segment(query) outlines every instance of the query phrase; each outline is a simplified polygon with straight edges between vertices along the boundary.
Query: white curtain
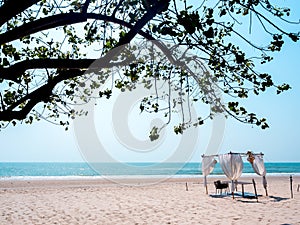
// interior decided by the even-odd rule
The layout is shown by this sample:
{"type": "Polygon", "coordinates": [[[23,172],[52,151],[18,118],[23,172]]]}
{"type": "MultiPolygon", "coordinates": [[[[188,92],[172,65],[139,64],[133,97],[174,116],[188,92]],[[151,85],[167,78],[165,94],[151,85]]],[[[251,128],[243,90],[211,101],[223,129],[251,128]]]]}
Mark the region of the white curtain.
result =
{"type": "Polygon", "coordinates": [[[230,153],[226,154],[219,155],[219,161],[222,169],[226,176],[231,180],[236,180],[241,176],[243,168],[243,163],[242,158],[240,154],[230,153]]]}
{"type": "Polygon", "coordinates": [[[207,175],[208,175],[213,171],[214,167],[217,162],[214,158],[214,156],[203,156],[202,161],[202,173],[204,177],[204,186],[208,185],[207,184],[207,178],[206,180],[207,175]]]}
{"type": "Polygon", "coordinates": [[[265,189],[267,187],[266,172],[266,171],[263,158],[262,155],[254,155],[254,158],[253,163],[251,163],[254,170],[257,174],[263,177],[263,185],[265,189]]]}
{"type": "Polygon", "coordinates": [[[242,158],[240,154],[230,153],[226,154],[219,155],[219,161],[222,169],[226,176],[231,180],[232,186],[231,190],[232,190],[233,193],[234,187],[234,183],[233,181],[238,179],[241,176],[243,168],[243,163],[242,158]]]}

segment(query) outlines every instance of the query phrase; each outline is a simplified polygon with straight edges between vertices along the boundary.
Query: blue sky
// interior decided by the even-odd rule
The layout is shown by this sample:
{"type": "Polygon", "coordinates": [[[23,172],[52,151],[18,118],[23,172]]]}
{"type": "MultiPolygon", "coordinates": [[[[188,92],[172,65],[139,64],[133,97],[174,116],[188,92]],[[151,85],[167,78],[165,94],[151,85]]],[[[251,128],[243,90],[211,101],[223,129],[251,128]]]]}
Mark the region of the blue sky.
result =
{"type": "MultiPolygon", "coordinates": [[[[299,63],[300,43],[291,43],[289,40],[281,52],[275,55],[275,59],[270,63],[259,69],[272,74],[274,81],[280,83],[287,82],[292,86],[292,90],[276,96],[276,89],[271,89],[258,96],[251,96],[244,103],[250,111],[256,112],[258,116],[266,117],[270,126],[266,131],[254,126],[242,124],[232,119],[226,120],[226,126],[223,140],[220,148],[220,152],[226,152],[230,151],[243,152],[250,150],[257,152],[263,152],[265,155],[265,161],[269,162],[274,161],[300,161],[300,120],[299,116],[300,108],[299,100],[300,96],[300,76],[299,63]]],[[[82,154],[78,146],[73,130],[66,131],[61,127],[43,121],[37,122],[32,125],[19,125],[16,127],[9,127],[0,132],[0,162],[25,161],[33,162],[54,161],[84,161],[82,154]]],[[[199,138],[193,155],[191,161],[201,161],[200,155],[204,153],[209,137],[210,129],[209,124],[199,131],[199,138]]],[[[117,149],[123,147],[112,136],[106,137],[102,134],[104,138],[108,148],[117,149]]],[[[292,9],[297,9],[296,15],[300,18],[300,1],[296,0],[291,1],[282,1],[285,3],[292,3],[292,9]]],[[[170,143],[177,143],[181,137],[167,133],[167,145],[171,147],[170,143]]],[[[97,132],[101,137],[101,132],[111,128],[99,126],[97,132]]],[[[157,160],[162,160],[160,151],[156,156],[150,156],[151,161],[157,157],[157,160]]],[[[131,160],[125,157],[123,160],[131,160]]],[[[171,132],[172,128],[166,132],[171,132]]]]}

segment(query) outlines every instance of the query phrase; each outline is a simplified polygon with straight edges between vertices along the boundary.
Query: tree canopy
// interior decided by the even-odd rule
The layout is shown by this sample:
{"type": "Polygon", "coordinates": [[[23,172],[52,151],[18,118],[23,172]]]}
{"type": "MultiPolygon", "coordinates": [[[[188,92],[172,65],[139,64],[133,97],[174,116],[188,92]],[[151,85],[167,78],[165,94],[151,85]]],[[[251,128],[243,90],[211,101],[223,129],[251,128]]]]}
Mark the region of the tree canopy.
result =
{"type": "MultiPolygon", "coordinates": [[[[257,117],[255,113],[248,112],[246,108],[240,105],[239,100],[253,94],[258,95],[273,86],[278,94],[291,88],[288,84],[275,84],[270,74],[257,71],[255,65],[269,63],[273,58],[273,52],[279,52],[287,41],[297,42],[299,38],[299,21],[288,21],[289,16],[292,12],[289,8],[276,6],[268,0],[215,0],[209,1],[173,0],[31,0],[14,1],[10,0],[1,0],[0,6],[0,119],[2,128],[10,124],[15,125],[18,121],[31,123],[35,120],[45,119],[65,126],[69,125],[69,119],[85,113],[75,111],[73,107],[79,97],[84,103],[95,97],[110,97],[114,89],[132,90],[137,83],[142,83],[145,88],[156,84],[156,80],[164,80],[168,86],[172,81],[175,86],[172,91],[186,94],[191,100],[213,105],[211,113],[192,122],[193,125],[200,125],[215,113],[222,113],[245,123],[256,124],[264,129],[268,127],[266,119],[257,117]],[[172,57],[163,63],[151,59],[147,61],[141,58],[127,64],[125,62],[130,55],[130,44],[136,40],[150,40],[167,55],[176,56],[174,48],[168,47],[167,42],[185,48],[193,52],[193,57],[172,57]],[[97,68],[91,68],[96,59],[109,68],[119,66],[123,74],[113,78],[113,87],[98,92],[98,96],[91,96],[92,90],[99,87],[111,73],[105,73],[97,68]],[[180,64],[188,60],[198,62],[206,66],[209,76],[199,76],[180,64]],[[212,84],[227,97],[222,100],[216,95],[212,96],[209,88],[212,84]],[[257,34],[263,36],[267,42],[256,41],[257,34]],[[255,56],[247,52],[248,47],[256,50],[255,56]],[[92,73],[97,79],[87,85],[92,73]],[[293,25],[291,30],[285,30],[285,24],[293,25]],[[89,68],[93,71],[86,74],[89,68]],[[254,28],[260,31],[255,33],[254,28]]],[[[144,97],[140,107],[141,111],[155,112],[166,109],[166,116],[170,116],[173,103],[169,102],[168,108],[161,108],[156,100],[162,96],[144,97]]],[[[176,133],[181,133],[189,125],[184,122],[174,129],[176,133]]]]}

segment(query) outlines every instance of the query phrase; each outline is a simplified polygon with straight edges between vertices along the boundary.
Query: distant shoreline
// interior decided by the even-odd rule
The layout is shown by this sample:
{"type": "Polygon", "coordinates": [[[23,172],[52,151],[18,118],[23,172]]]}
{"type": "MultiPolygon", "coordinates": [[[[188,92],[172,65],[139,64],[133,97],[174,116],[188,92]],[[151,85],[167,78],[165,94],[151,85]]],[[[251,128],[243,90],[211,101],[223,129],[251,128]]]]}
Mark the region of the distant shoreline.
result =
{"type": "MultiPolygon", "coordinates": [[[[67,176],[16,176],[0,176],[0,181],[11,180],[22,181],[22,180],[26,181],[35,180],[37,181],[42,180],[93,180],[99,180],[122,179],[175,179],[202,179],[204,175],[200,174],[202,175],[119,175],[107,176],[103,175],[87,176],[75,176],[71,175],[67,176]]],[[[266,177],[282,177],[289,176],[291,175],[296,177],[300,177],[300,173],[267,173],[266,177]]],[[[249,177],[254,178],[259,178],[261,177],[254,173],[243,173],[241,177],[242,178],[247,178],[249,177]]],[[[207,177],[210,178],[222,178],[227,179],[225,175],[223,174],[212,174],[207,177]]]]}
{"type": "MultiPolygon", "coordinates": [[[[190,183],[203,184],[203,175],[197,176],[112,176],[108,177],[102,176],[98,176],[90,177],[92,176],[80,177],[76,176],[60,177],[49,177],[45,176],[41,177],[18,177],[17,179],[14,177],[0,177],[0,190],[4,188],[26,187],[63,186],[85,186],[112,185],[117,184],[115,185],[134,186],[142,186],[155,185],[161,183],[190,183]]],[[[285,181],[288,185],[291,174],[267,174],[267,178],[268,182],[276,180],[280,180],[285,181]]],[[[245,181],[250,181],[253,179],[260,184],[262,178],[255,174],[243,174],[238,180],[245,181]]],[[[224,175],[211,175],[207,177],[209,183],[213,183],[216,179],[225,180],[229,179],[224,175]]],[[[296,182],[300,184],[300,174],[294,174],[292,179],[296,182]]]]}
{"type": "MultiPolygon", "coordinates": [[[[116,163],[102,163],[98,164],[78,163],[0,163],[0,179],[22,180],[23,179],[31,180],[36,179],[87,179],[85,178],[91,179],[107,177],[120,178],[137,178],[141,177],[152,178],[168,178],[172,177],[179,178],[202,178],[202,168],[200,163],[158,163],[154,164],[148,163],[136,163],[132,164],[116,163]]],[[[267,176],[275,176],[296,175],[300,174],[300,163],[271,163],[267,162],[265,165],[267,172],[267,176]]],[[[243,171],[243,176],[256,176],[250,163],[246,162],[245,161],[243,171]]],[[[221,176],[224,174],[218,162],[210,176],[221,176]]]]}

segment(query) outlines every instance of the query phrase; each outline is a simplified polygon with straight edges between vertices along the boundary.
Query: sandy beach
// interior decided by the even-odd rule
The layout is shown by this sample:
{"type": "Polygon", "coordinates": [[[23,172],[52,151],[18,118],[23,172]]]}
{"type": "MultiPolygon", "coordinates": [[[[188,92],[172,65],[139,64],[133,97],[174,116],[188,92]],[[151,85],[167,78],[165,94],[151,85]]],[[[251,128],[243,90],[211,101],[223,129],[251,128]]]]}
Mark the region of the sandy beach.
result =
{"type": "MultiPolygon", "coordinates": [[[[202,179],[188,178],[169,179],[155,184],[149,180],[141,179],[126,180],[128,185],[122,185],[123,179],[119,183],[100,179],[85,180],[0,180],[0,224],[104,224],[300,224],[300,192],[297,192],[297,186],[300,182],[300,177],[293,177],[294,198],[291,200],[289,176],[269,176],[268,181],[268,189],[269,195],[267,198],[259,177],[255,177],[259,196],[258,200],[239,197],[234,199],[230,196],[222,197],[206,195],[202,179]],[[144,185],[146,180],[149,185],[144,185]]],[[[209,183],[208,188],[210,194],[215,194],[215,188],[212,182],[218,178],[208,178],[209,183]]],[[[252,185],[245,185],[245,192],[255,193],[252,185]]],[[[245,177],[240,180],[251,181],[251,177],[245,177]]]]}

